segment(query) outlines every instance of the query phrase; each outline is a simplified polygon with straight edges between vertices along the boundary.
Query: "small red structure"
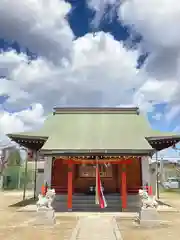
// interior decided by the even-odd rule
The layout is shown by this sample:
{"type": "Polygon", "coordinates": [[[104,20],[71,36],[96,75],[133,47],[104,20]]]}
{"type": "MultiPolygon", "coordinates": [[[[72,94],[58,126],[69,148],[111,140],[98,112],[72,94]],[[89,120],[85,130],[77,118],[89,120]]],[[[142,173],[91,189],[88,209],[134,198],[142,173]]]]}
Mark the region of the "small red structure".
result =
{"type": "Polygon", "coordinates": [[[45,195],[45,188],[44,183],[41,188],[41,193],[44,197],[45,195]]]}
{"type": "Polygon", "coordinates": [[[46,181],[45,185],[43,184],[41,188],[41,193],[44,197],[46,195],[48,187],[47,183],[46,181]]]}
{"type": "Polygon", "coordinates": [[[152,186],[150,186],[146,185],[145,188],[148,194],[148,195],[152,196],[153,194],[152,186]]]}

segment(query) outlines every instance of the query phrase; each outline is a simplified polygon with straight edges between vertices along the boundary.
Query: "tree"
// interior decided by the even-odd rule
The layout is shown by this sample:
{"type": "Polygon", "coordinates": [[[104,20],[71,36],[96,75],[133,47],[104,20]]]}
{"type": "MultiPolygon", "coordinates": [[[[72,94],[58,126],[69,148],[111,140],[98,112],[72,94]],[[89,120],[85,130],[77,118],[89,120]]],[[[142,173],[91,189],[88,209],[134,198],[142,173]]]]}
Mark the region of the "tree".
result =
{"type": "Polygon", "coordinates": [[[3,186],[3,178],[4,170],[6,169],[8,161],[7,154],[7,150],[6,148],[1,150],[0,161],[0,190],[3,186]]]}
{"type": "Polygon", "coordinates": [[[10,153],[7,160],[7,165],[10,166],[21,166],[21,161],[22,163],[20,154],[19,150],[16,149],[11,152],[10,153]]]}
{"type": "Polygon", "coordinates": [[[2,176],[5,168],[6,168],[8,160],[5,155],[4,153],[4,151],[0,157],[0,176],[2,176]]]}

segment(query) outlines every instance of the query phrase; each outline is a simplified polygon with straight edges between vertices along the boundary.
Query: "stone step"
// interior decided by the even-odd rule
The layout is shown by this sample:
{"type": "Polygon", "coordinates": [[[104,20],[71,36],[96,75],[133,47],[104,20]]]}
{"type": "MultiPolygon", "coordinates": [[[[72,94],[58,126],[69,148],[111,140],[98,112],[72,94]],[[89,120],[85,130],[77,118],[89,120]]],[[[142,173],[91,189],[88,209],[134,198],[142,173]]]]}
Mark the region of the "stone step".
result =
{"type": "MultiPolygon", "coordinates": [[[[95,202],[95,198],[91,199],[87,199],[83,198],[85,199],[73,199],[71,200],[75,203],[82,203],[86,202],[89,203],[93,203],[95,202]]],[[[108,202],[115,203],[122,202],[122,199],[110,199],[106,198],[104,199],[108,202]]],[[[134,201],[127,199],[127,202],[132,203],[137,203],[141,201],[135,199],[134,201]]],[[[67,200],[68,199],[65,199],[61,200],[55,200],[58,202],[66,202],[67,200]]]]}
{"type": "MultiPolygon", "coordinates": [[[[110,205],[103,209],[101,209],[99,205],[95,205],[95,204],[91,206],[85,205],[81,206],[80,204],[79,206],[75,205],[72,206],[72,210],[78,212],[121,212],[122,210],[122,209],[121,205],[116,206],[110,205]]],[[[67,203],[65,204],[61,204],[53,205],[54,208],[56,212],[62,212],[67,211],[67,203]]],[[[137,212],[139,211],[139,207],[135,206],[127,206],[127,207],[126,211],[131,212],[137,212]]]]}
{"type": "MultiPolygon", "coordinates": [[[[105,195],[106,203],[107,201],[107,208],[103,209],[100,208],[100,206],[95,204],[95,197],[94,195],[74,194],[73,196],[72,205],[73,211],[78,211],[83,212],[87,211],[92,212],[121,212],[122,210],[122,202],[120,197],[119,194],[109,194],[105,195]]],[[[60,212],[63,211],[67,211],[67,195],[57,195],[57,196],[52,206],[56,209],[55,210],[60,212]]],[[[128,196],[127,199],[127,210],[131,212],[136,211],[136,213],[139,209],[139,200],[138,196],[128,196]]]]}
{"type": "MultiPolygon", "coordinates": [[[[104,213],[108,212],[106,213],[110,212],[108,213],[115,212],[122,212],[122,210],[120,209],[113,209],[109,208],[101,209],[100,208],[96,209],[74,209],[73,207],[72,211],[75,212],[91,212],[96,213],[94,212],[98,213],[100,212],[104,213]]],[[[67,212],[67,207],[66,209],[62,208],[55,209],[56,212],[67,212]]],[[[128,212],[137,212],[137,211],[129,209],[128,208],[128,212]]]]}
{"type": "MultiPolygon", "coordinates": [[[[92,207],[97,204],[94,203],[96,202],[90,203],[73,203],[75,202],[71,203],[74,205],[72,206],[77,206],[78,208],[78,206],[82,207],[80,206],[85,207],[83,206],[87,207],[85,206],[92,207]]],[[[121,203],[120,202],[114,203],[107,202],[106,201],[107,205],[112,206],[121,206],[121,203]]]]}
{"type": "MultiPolygon", "coordinates": [[[[77,196],[76,197],[80,196],[84,196],[91,197],[95,195],[96,194],[92,194],[80,193],[73,193],[73,196],[77,196]]],[[[104,193],[105,196],[109,196],[116,197],[117,196],[118,197],[122,194],[118,193],[104,193]]],[[[137,194],[127,194],[128,197],[132,197],[132,198],[140,196],[137,194]]],[[[62,193],[64,194],[56,194],[58,195],[62,195],[60,196],[64,195],[68,195],[66,194],[62,193]]]]}
{"type": "MultiPolygon", "coordinates": [[[[79,196],[73,195],[73,201],[85,201],[83,200],[90,201],[94,201],[95,197],[93,194],[93,196],[89,196],[83,195],[79,196]]],[[[118,196],[105,195],[105,198],[108,202],[108,200],[117,201],[121,200],[121,198],[122,197],[118,196]]],[[[63,201],[67,200],[67,195],[57,195],[55,199],[57,201],[63,201]]],[[[127,200],[127,201],[132,202],[136,201],[137,203],[139,200],[139,198],[137,197],[129,197],[128,195],[127,200]]]]}
{"type": "MultiPolygon", "coordinates": [[[[93,199],[92,201],[88,200],[80,200],[82,201],[76,200],[72,200],[73,205],[77,205],[77,206],[81,205],[81,206],[85,205],[92,206],[90,205],[95,205],[95,201],[93,199]]],[[[122,201],[120,200],[116,201],[112,200],[107,200],[106,198],[106,203],[109,205],[115,205],[113,206],[122,205],[122,201]]],[[[128,206],[139,205],[139,201],[127,201],[127,204],[128,206]]],[[[63,201],[54,201],[55,206],[57,203],[57,205],[60,204],[67,204],[67,200],[63,201]]]]}

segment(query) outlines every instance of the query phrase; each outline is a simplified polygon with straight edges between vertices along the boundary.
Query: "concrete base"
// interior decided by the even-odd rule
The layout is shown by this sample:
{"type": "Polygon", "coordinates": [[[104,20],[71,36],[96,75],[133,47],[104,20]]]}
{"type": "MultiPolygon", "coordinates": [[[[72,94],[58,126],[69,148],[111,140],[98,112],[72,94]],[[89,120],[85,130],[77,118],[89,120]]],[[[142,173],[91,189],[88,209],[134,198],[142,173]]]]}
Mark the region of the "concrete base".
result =
{"type": "Polygon", "coordinates": [[[140,213],[139,214],[139,221],[138,221],[141,226],[148,227],[152,227],[159,226],[162,222],[159,218],[159,214],[156,209],[152,208],[148,208],[146,209],[141,209],[140,213]]]}
{"type": "Polygon", "coordinates": [[[139,219],[142,220],[157,220],[159,219],[159,215],[156,209],[152,208],[148,208],[146,209],[141,209],[140,213],[139,214],[139,219]]]}
{"type": "Polygon", "coordinates": [[[38,210],[37,215],[35,220],[34,225],[54,225],[56,222],[55,217],[55,213],[54,209],[46,209],[42,208],[44,209],[39,209],[39,212],[38,210]]]}

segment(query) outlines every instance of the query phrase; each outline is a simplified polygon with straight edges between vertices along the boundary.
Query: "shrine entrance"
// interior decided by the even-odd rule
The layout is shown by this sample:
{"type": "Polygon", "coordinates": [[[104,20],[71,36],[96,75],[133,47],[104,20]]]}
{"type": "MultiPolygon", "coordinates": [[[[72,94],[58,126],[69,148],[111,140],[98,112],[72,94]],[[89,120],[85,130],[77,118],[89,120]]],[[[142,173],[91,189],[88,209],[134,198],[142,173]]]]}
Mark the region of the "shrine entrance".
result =
{"type": "MultiPolygon", "coordinates": [[[[95,186],[96,182],[96,172],[95,174],[96,169],[95,165],[89,164],[83,164],[79,165],[75,165],[74,176],[74,181],[73,183],[75,192],[80,193],[88,193],[89,191],[89,187],[91,186],[95,186]]],[[[117,165],[107,164],[98,164],[102,184],[105,193],[114,193],[119,192],[118,173],[118,167],[117,165]]]]}
{"type": "Polygon", "coordinates": [[[122,207],[124,210],[127,206],[127,198],[128,194],[133,194],[138,195],[138,190],[142,187],[141,170],[141,157],[109,157],[103,156],[102,158],[98,157],[99,161],[91,157],[68,157],[63,157],[57,158],[53,161],[52,168],[51,185],[55,190],[57,194],[67,194],[67,209],[72,210],[73,195],[78,194],[82,194],[84,195],[89,194],[89,189],[96,186],[96,176],[95,171],[97,167],[100,175],[100,179],[103,189],[104,194],[111,194],[118,193],[122,201],[122,207]]]}
{"type": "MultiPolygon", "coordinates": [[[[88,192],[89,187],[95,185],[96,178],[95,177],[95,164],[89,163],[77,162],[75,161],[72,165],[72,179],[73,193],[84,193],[88,192]]],[[[114,164],[107,161],[105,164],[98,164],[101,180],[106,194],[111,193],[121,193],[122,179],[122,172],[123,168],[121,163],[114,164]]],[[[63,160],[63,158],[58,158],[53,162],[52,167],[51,185],[55,188],[57,193],[67,193],[68,171],[68,167],[67,160],[63,160]]],[[[137,158],[133,158],[130,164],[126,165],[127,190],[127,193],[132,194],[137,194],[138,190],[142,185],[141,172],[141,160],[137,158]]]]}

